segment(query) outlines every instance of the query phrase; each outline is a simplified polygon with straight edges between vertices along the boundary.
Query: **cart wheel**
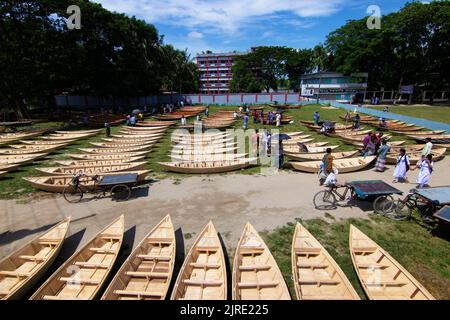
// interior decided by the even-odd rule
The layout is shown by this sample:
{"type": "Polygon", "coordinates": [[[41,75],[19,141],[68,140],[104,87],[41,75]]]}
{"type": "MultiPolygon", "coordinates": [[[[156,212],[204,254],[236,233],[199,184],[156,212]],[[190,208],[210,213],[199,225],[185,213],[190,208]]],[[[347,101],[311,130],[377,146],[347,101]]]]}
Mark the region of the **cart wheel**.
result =
{"type": "Polygon", "coordinates": [[[70,203],[78,203],[82,200],[83,196],[83,192],[81,188],[78,186],[68,185],[70,186],[65,187],[63,191],[63,195],[66,201],[70,203]]]}
{"type": "Polygon", "coordinates": [[[111,195],[113,200],[118,201],[128,201],[131,195],[131,188],[125,185],[116,185],[118,186],[114,186],[111,190],[111,195]]]}
{"type": "Polygon", "coordinates": [[[391,212],[392,212],[394,205],[394,200],[392,196],[381,196],[376,199],[373,204],[375,214],[376,213],[383,214],[387,214],[391,212]]]}
{"type": "Polygon", "coordinates": [[[313,199],[313,202],[316,209],[321,210],[335,209],[337,201],[335,196],[331,191],[327,190],[323,190],[315,195],[313,199]]]}
{"type": "Polygon", "coordinates": [[[392,208],[389,212],[385,213],[385,216],[393,220],[398,221],[403,221],[411,218],[412,214],[412,208],[409,207],[406,202],[399,200],[395,201],[394,202],[392,208]]]}

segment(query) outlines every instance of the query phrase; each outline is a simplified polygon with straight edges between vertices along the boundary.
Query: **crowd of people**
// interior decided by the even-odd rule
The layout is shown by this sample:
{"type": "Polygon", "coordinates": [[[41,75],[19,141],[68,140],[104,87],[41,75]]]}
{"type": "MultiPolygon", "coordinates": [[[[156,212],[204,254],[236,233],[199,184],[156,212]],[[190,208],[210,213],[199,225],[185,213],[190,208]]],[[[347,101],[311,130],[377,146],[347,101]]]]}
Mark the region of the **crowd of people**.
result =
{"type": "Polygon", "coordinates": [[[282,115],[281,112],[277,112],[269,111],[266,116],[264,110],[253,110],[252,112],[249,106],[241,106],[233,112],[233,118],[236,120],[240,118],[243,120],[243,128],[244,130],[248,129],[249,121],[251,116],[254,124],[258,124],[258,123],[262,126],[267,125],[279,127],[281,126],[282,115]]]}

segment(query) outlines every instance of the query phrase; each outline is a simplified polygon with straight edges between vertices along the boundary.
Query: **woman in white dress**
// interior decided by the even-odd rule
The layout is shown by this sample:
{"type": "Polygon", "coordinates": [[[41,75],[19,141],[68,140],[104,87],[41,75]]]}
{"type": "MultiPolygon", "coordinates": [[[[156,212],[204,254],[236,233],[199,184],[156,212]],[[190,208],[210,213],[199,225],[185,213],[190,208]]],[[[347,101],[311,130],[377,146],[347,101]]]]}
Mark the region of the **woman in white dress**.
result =
{"type": "Polygon", "coordinates": [[[401,150],[400,148],[400,153],[397,159],[397,164],[394,173],[394,183],[407,181],[407,179],[406,175],[410,168],[410,161],[405,149],[403,147],[401,150]]]}
{"type": "Polygon", "coordinates": [[[425,187],[427,186],[431,176],[432,171],[433,173],[433,167],[432,156],[430,153],[426,158],[423,159],[417,164],[417,168],[420,169],[417,179],[418,188],[420,189],[425,187]]]}

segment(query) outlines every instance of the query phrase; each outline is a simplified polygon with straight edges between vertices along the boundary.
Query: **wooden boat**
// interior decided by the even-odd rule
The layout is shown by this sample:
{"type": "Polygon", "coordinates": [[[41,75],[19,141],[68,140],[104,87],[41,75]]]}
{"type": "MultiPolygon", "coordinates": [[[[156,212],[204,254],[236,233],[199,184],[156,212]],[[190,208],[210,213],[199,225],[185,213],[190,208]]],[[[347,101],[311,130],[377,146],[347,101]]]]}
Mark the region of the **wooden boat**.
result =
{"type": "MultiPolygon", "coordinates": [[[[290,146],[292,145],[297,146],[299,142],[305,144],[313,142],[316,139],[310,138],[312,139],[305,139],[290,141],[292,140],[283,141],[283,145],[286,146],[290,146]]],[[[275,139],[274,140],[275,142],[275,139]]]]}
{"type": "Polygon", "coordinates": [[[118,172],[140,170],[144,170],[147,164],[146,162],[135,162],[131,163],[109,164],[103,165],[75,166],[54,167],[42,168],[36,168],[36,170],[42,173],[49,175],[54,175],[58,176],[65,175],[74,175],[81,171],[88,175],[100,174],[101,173],[118,172]]]}
{"type": "Polygon", "coordinates": [[[175,154],[171,155],[171,160],[174,162],[209,162],[214,161],[212,162],[223,161],[234,161],[234,160],[246,158],[249,155],[245,153],[241,154],[228,153],[216,154],[193,154],[195,155],[187,154],[183,155],[179,155],[175,154]]]}
{"type": "Polygon", "coordinates": [[[174,148],[182,148],[192,146],[202,146],[200,145],[208,146],[212,146],[212,145],[216,146],[220,146],[224,145],[226,146],[235,145],[235,139],[233,138],[230,138],[226,139],[221,139],[209,141],[195,140],[189,140],[172,142],[175,144],[174,148]]]}
{"type": "Polygon", "coordinates": [[[37,153],[39,154],[34,154],[16,155],[4,156],[0,155],[0,165],[3,164],[20,164],[22,165],[27,164],[44,157],[48,154],[46,153],[37,153]]]}
{"type": "Polygon", "coordinates": [[[177,122],[175,121],[142,121],[144,122],[140,122],[136,123],[136,126],[141,127],[167,127],[172,126],[177,124],[177,122]]]}
{"type": "Polygon", "coordinates": [[[343,271],[327,251],[311,233],[299,223],[297,223],[292,243],[292,251],[291,255],[293,276],[293,280],[298,301],[299,300],[361,300],[343,271]]]}
{"type": "MultiPolygon", "coordinates": [[[[422,160],[422,153],[421,151],[417,151],[415,152],[408,152],[407,154],[409,158],[410,164],[413,165],[417,164],[418,162],[422,160]]],[[[433,161],[438,161],[443,159],[447,150],[447,148],[439,148],[437,149],[433,149],[432,152],[433,157],[433,161]]],[[[386,163],[396,165],[397,163],[398,155],[394,154],[389,154],[386,158],[386,163]]]]}
{"type": "Polygon", "coordinates": [[[43,131],[32,131],[34,132],[22,133],[14,133],[0,134],[0,144],[10,143],[16,141],[24,139],[28,139],[33,138],[39,136],[43,134],[43,131]]]}
{"type": "Polygon", "coordinates": [[[64,142],[64,143],[55,144],[47,145],[30,145],[24,144],[10,145],[11,148],[21,150],[49,150],[49,151],[57,149],[63,147],[67,146],[69,144],[64,142]]]}
{"type": "Polygon", "coordinates": [[[436,300],[406,269],[405,269],[387,252],[353,225],[350,226],[349,242],[351,257],[355,270],[368,297],[372,300],[436,300]]]}
{"type": "MultiPolygon", "coordinates": [[[[137,136],[155,136],[163,134],[163,136],[166,132],[166,130],[154,131],[149,132],[141,131],[137,131],[121,130],[118,135],[137,136]]],[[[116,135],[112,135],[112,137],[116,137],[116,135]]]]}
{"type": "Polygon", "coordinates": [[[199,148],[187,149],[174,149],[170,152],[172,156],[193,155],[207,155],[224,154],[228,154],[233,153],[239,148],[235,147],[224,148],[220,147],[204,147],[200,146],[199,148]]]}
{"type": "Polygon", "coordinates": [[[137,161],[145,159],[148,152],[144,151],[145,152],[133,152],[122,154],[105,154],[101,155],[89,154],[67,154],[67,156],[73,159],[80,160],[91,160],[89,161],[98,160],[126,160],[126,162],[137,161]],[[134,160],[129,160],[132,159],[134,160]]]}
{"type": "Polygon", "coordinates": [[[209,222],[199,235],[189,251],[181,268],[171,296],[171,300],[227,300],[227,278],[224,254],[221,243],[216,230],[212,222],[209,222]]]}
{"type": "MultiPolygon", "coordinates": [[[[358,147],[363,148],[364,146],[363,141],[359,142],[348,140],[345,141],[345,143],[358,147]]],[[[392,147],[393,145],[394,147],[401,146],[405,143],[407,142],[405,141],[391,141],[387,143],[392,147]]]]}
{"type": "Polygon", "coordinates": [[[284,133],[291,137],[294,137],[299,136],[304,134],[304,132],[302,131],[298,131],[300,132],[290,132],[284,133]]]}
{"type": "Polygon", "coordinates": [[[91,142],[90,144],[95,147],[99,148],[114,149],[131,148],[138,147],[142,148],[146,148],[148,149],[153,147],[154,143],[152,142],[148,142],[144,143],[140,142],[132,143],[134,142],[126,143],[120,143],[120,144],[100,142],[99,143],[91,142]]]}
{"type": "Polygon", "coordinates": [[[406,150],[407,153],[422,151],[424,147],[424,145],[411,145],[393,146],[391,144],[391,153],[398,153],[402,148],[406,150]]]}
{"type": "Polygon", "coordinates": [[[249,222],[248,222],[238,243],[233,265],[232,294],[233,300],[291,300],[290,294],[282,274],[276,262],[267,246],[257,232],[249,222]]]}
{"type": "Polygon", "coordinates": [[[23,297],[37,282],[46,272],[58,255],[61,249],[69,228],[70,217],[62,221],[35,239],[29,242],[24,246],[7,257],[0,261],[0,299],[5,300],[17,300],[23,297]]]}
{"type": "Polygon", "coordinates": [[[124,126],[120,129],[123,131],[127,131],[128,132],[144,134],[149,133],[153,133],[164,132],[168,130],[168,126],[166,125],[162,126],[152,127],[132,127],[124,126]]]}
{"type": "MultiPolygon", "coordinates": [[[[42,140],[20,140],[19,142],[26,145],[27,145],[46,146],[62,144],[61,141],[42,140]]],[[[64,141],[64,144],[68,143],[67,144],[75,142],[77,140],[68,140],[64,141]]]]}
{"type": "Polygon", "coordinates": [[[176,256],[176,241],[174,228],[169,214],[148,234],[130,255],[119,270],[103,295],[102,300],[164,300],[167,294],[171,281],[173,273],[176,256]]]}
{"type": "MultiPolygon", "coordinates": [[[[349,136],[337,135],[340,139],[346,142],[361,142],[362,144],[363,139],[368,135],[354,136],[349,136]]],[[[389,135],[386,135],[382,137],[385,140],[389,140],[393,137],[389,135]]]]}
{"type": "Polygon", "coordinates": [[[159,165],[164,169],[168,171],[180,173],[199,174],[210,174],[228,172],[234,171],[242,169],[249,167],[252,163],[257,161],[257,158],[243,158],[245,159],[240,159],[220,161],[189,162],[158,162],[159,165]]]}
{"type": "MultiPolygon", "coordinates": [[[[361,170],[369,166],[376,158],[375,156],[371,156],[366,158],[362,157],[337,160],[333,160],[333,167],[337,168],[340,174],[345,173],[353,172],[361,170]]],[[[312,173],[318,173],[321,165],[323,161],[314,161],[310,162],[291,162],[291,164],[295,170],[312,173]]]]}
{"type": "Polygon", "coordinates": [[[66,146],[66,144],[57,144],[59,145],[41,146],[40,146],[17,145],[10,149],[0,149],[0,154],[7,155],[18,155],[44,153],[48,153],[50,152],[66,146]]]}
{"type": "MultiPolygon", "coordinates": [[[[420,131],[414,132],[414,136],[429,136],[442,135],[446,133],[445,129],[440,131],[420,131]]],[[[391,130],[393,133],[403,135],[411,135],[411,132],[409,131],[395,131],[391,130]]]]}
{"type": "Polygon", "coordinates": [[[59,161],[55,161],[57,164],[65,166],[83,166],[81,167],[88,166],[97,166],[116,165],[125,164],[143,159],[145,157],[136,157],[132,158],[128,158],[104,160],[75,160],[59,161]]]}
{"type": "Polygon", "coordinates": [[[98,134],[104,130],[102,129],[95,129],[93,130],[85,130],[67,131],[55,131],[56,134],[62,134],[66,135],[66,134],[70,135],[74,134],[75,135],[94,134],[98,134]]]}
{"type": "Polygon", "coordinates": [[[5,172],[9,172],[14,171],[19,168],[22,164],[18,163],[13,163],[15,164],[0,164],[0,171],[5,172]]]}
{"type": "Polygon", "coordinates": [[[8,173],[5,171],[0,171],[0,177],[2,177],[8,173]]]}
{"type": "Polygon", "coordinates": [[[136,147],[122,148],[79,148],[80,151],[93,154],[126,154],[129,152],[133,152],[146,151],[148,154],[151,150],[151,146],[134,146],[136,147]]]}
{"type": "MultiPolygon", "coordinates": [[[[69,185],[73,177],[74,176],[67,175],[65,176],[55,176],[33,177],[27,177],[21,178],[29,183],[35,188],[43,191],[55,193],[62,193],[65,187],[69,185]]],[[[143,182],[150,171],[148,170],[143,170],[141,171],[124,172],[114,173],[109,173],[104,175],[100,175],[100,180],[104,176],[108,176],[128,174],[138,174],[138,181],[143,182]]],[[[88,189],[93,190],[96,186],[94,182],[90,177],[84,177],[80,179],[81,184],[88,189]]]]}
{"type": "Polygon", "coordinates": [[[77,134],[79,135],[73,134],[50,134],[49,136],[43,137],[42,138],[42,139],[47,140],[51,140],[55,141],[62,140],[79,140],[95,136],[96,134],[77,134]]]}
{"type": "Polygon", "coordinates": [[[106,280],[115,262],[122,244],[124,233],[124,214],[116,219],[107,227],[99,233],[70,258],[43,284],[31,298],[31,300],[91,300],[95,299],[106,280]]]}
{"type": "Polygon", "coordinates": [[[437,144],[446,144],[450,143],[450,135],[444,135],[424,136],[419,136],[409,135],[407,136],[417,141],[422,143],[427,142],[427,138],[430,138],[432,143],[437,144]]]}
{"type": "Polygon", "coordinates": [[[334,150],[340,147],[340,146],[337,145],[333,146],[315,147],[311,147],[308,145],[306,145],[308,149],[308,152],[301,152],[299,147],[295,147],[293,146],[284,148],[285,155],[286,154],[316,154],[320,153],[321,154],[325,153],[328,148],[329,148],[332,150],[334,150]]]}
{"type": "MultiPolygon", "coordinates": [[[[324,155],[325,154],[313,154],[305,153],[303,154],[286,154],[287,157],[292,160],[297,161],[321,161],[324,155]]],[[[356,156],[361,153],[358,151],[350,151],[348,152],[341,152],[333,153],[333,155],[334,159],[338,160],[339,159],[351,158],[356,156]]]]}
{"type": "Polygon", "coordinates": [[[102,138],[103,143],[118,144],[131,144],[129,143],[136,144],[142,144],[153,143],[157,142],[161,139],[162,135],[161,137],[143,138],[133,138],[133,136],[127,136],[129,137],[117,138],[102,138]]]}
{"type": "Polygon", "coordinates": [[[123,134],[119,135],[111,135],[111,138],[106,138],[104,139],[123,140],[139,140],[137,141],[146,140],[158,140],[162,138],[164,134],[160,134],[142,135],[136,135],[126,134],[123,134]]]}

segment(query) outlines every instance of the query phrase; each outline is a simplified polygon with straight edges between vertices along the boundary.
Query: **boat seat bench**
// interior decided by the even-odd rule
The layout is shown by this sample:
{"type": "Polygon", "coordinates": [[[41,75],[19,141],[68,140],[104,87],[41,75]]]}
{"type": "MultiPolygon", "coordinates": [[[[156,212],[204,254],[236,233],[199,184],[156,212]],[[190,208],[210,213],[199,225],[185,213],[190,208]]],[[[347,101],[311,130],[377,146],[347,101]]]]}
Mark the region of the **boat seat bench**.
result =
{"type": "Polygon", "coordinates": [[[239,284],[238,282],[238,287],[242,289],[260,288],[264,288],[277,287],[279,284],[279,282],[269,282],[251,283],[244,283],[240,282],[239,284]]]}
{"type": "Polygon", "coordinates": [[[66,277],[61,277],[59,280],[64,282],[73,283],[81,285],[97,285],[101,284],[102,281],[101,280],[89,279],[81,279],[66,277]]]}
{"type": "Polygon", "coordinates": [[[137,256],[137,257],[144,260],[148,260],[165,261],[171,261],[172,258],[168,256],[157,256],[141,254],[137,256]]]}
{"type": "Polygon", "coordinates": [[[222,266],[219,264],[212,264],[196,263],[192,262],[191,264],[190,262],[190,266],[194,268],[212,269],[218,269],[222,266]]]}
{"type": "Polygon", "coordinates": [[[257,271],[270,270],[272,267],[269,265],[250,265],[242,266],[243,265],[239,266],[239,270],[242,271],[257,271]]]}
{"type": "Polygon", "coordinates": [[[141,272],[129,271],[125,273],[127,276],[141,278],[156,278],[163,279],[168,278],[169,275],[166,273],[148,272],[141,272]]]}
{"type": "Polygon", "coordinates": [[[84,268],[88,268],[103,269],[107,269],[111,266],[108,264],[95,263],[83,262],[76,262],[75,265],[84,268]]]}
{"type": "Polygon", "coordinates": [[[0,275],[7,276],[20,277],[18,278],[24,277],[22,278],[28,277],[32,275],[32,273],[27,273],[12,271],[0,271],[0,275]]]}
{"type": "Polygon", "coordinates": [[[187,279],[182,281],[184,282],[183,283],[187,285],[191,285],[206,286],[220,286],[224,284],[222,281],[209,281],[193,280],[187,279]]]}
{"type": "Polygon", "coordinates": [[[159,298],[163,296],[163,294],[161,293],[152,292],[138,291],[117,290],[116,291],[115,289],[114,293],[121,296],[133,296],[152,297],[159,298]]]}

